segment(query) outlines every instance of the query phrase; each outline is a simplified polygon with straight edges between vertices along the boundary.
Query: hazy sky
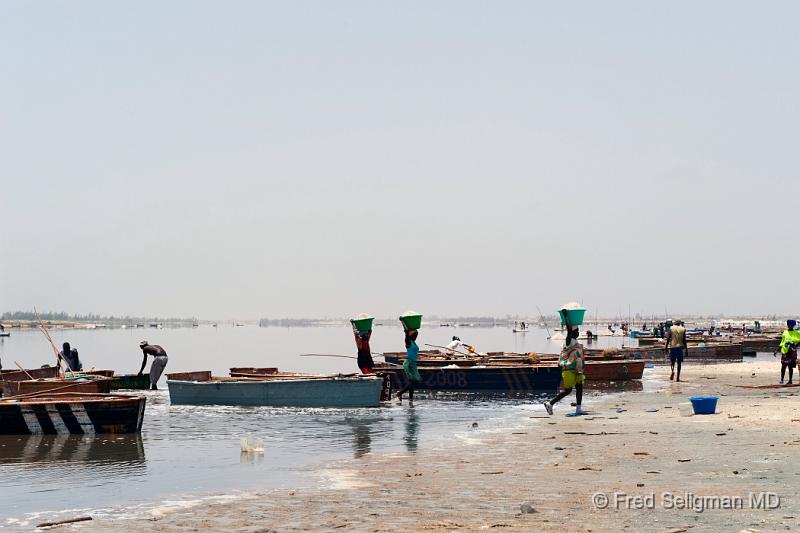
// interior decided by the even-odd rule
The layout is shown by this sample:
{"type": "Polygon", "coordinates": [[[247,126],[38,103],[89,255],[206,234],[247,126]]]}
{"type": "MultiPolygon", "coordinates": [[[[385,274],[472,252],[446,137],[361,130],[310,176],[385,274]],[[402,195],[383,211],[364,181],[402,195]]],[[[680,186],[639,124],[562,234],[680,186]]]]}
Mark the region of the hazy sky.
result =
{"type": "Polygon", "coordinates": [[[800,4],[793,2],[671,2],[263,1],[191,1],[0,2],[0,311],[33,308],[111,314],[198,316],[202,318],[344,316],[364,311],[389,317],[412,307],[426,314],[536,314],[536,304],[549,313],[566,301],[578,300],[606,315],[634,311],[788,313],[800,309],[796,300],[800,133],[800,4]]]}

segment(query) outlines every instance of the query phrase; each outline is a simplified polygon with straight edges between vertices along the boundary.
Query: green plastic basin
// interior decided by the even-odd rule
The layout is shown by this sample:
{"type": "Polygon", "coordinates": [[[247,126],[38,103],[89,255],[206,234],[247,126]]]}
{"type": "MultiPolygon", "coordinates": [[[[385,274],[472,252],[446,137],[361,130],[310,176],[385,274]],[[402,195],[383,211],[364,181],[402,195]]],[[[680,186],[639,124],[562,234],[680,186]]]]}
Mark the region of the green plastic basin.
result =
{"type": "Polygon", "coordinates": [[[401,316],[400,319],[405,325],[407,329],[413,329],[417,330],[420,329],[422,320],[422,315],[409,315],[405,316],[401,316]]]}
{"type": "MultiPolygon", "coordinates": [[[[570,309],[566,310],[566,314],[569,318],[571,326],[577,326],[582,325],[586,309],[582,308],[576,309],[570,309]]],[[[561,325],[566,327],[566,320],[564,315],[560,309],[559,313],[561,320],[561,325]]]]}
{"type": "Polygon", "coordinates": [[[374,319],[372,316],[367,318],[356,319],[350,320],[359,332],[366,332],[371,331],[374,319]]]}

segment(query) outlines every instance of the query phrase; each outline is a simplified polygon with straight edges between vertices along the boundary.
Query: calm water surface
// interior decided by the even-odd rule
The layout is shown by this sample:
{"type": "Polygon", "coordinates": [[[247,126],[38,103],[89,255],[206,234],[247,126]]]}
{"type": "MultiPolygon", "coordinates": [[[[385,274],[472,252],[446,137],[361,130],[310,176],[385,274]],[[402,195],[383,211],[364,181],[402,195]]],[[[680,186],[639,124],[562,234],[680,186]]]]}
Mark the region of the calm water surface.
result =
{"type": "MultiPolygon", "coordinates": [[[[369,453],[411,450],[516,424],[530,414],[531,404],[543,398],[530,394],[511,398],[457,394],[421,395],[412,408],[406,403],[373,409],[309,409],[171,406],[164,382],[160,391],[146,393],[148,400],[142,435],[82,437],[54,436],[0,437],[0,528],[12,529],[32,513],[72,509],[91,510],[128,503],[153,502],[182,495],[261,487],[293,487],[317,481],[308,476],[308,466],[342,457],[357,458],[369,453]],[[265,440],[265,455],[253,457],[240,455],[239,438],[249,435],[265,440]]],[[[208,370],[224,375],[230,366],[276,366],[283,370],[314,372],[354,372],[355,360],[297,356],[301,353],[354,354],[352,335],[347,327],[278,328],[204,326],[199,328],[120,330],[52,330],[55,343],[69,342],[78,349],[85,367],[112,368],[119,373],[136,373],[141,363],[140,340],[162,345],[170,355],[167,371],[208,370]]],[[[549,342],[543,329],[517,335],[504,328],[430,328],[421,332],[419,343],[446,344],[454,333],[481,351],[558,352],[559,342],[549,342]]],[[[53,362],[52,351],[41,332],[13,330],[11,338],[0,338],[0,358],[7,369],[17,361],[27,368],[53,362]]],[[[402,329],[394,327],[376,327],[372,343],[374,352],[403,350],[402,329]]],[[[620,345],[621,339],[600,339],[598,346],[620,345]]]]}

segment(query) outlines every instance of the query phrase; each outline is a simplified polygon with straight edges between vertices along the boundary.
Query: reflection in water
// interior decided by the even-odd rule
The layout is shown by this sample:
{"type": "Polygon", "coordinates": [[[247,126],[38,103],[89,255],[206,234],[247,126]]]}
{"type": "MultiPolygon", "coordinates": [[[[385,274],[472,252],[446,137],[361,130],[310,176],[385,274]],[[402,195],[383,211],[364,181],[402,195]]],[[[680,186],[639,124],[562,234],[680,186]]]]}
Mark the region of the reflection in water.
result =
{"type": "Polygon", "coordinates": [[[587,380],[585,383],[585,388],[591,390],[597,390],[603,392],[639,392],[643,390],[644,386],[642,380],[625,380],[609,381],[587,380]]]}
{"type": "Polygon", "coordinates": [[[249,464],[259,464],[263,463],[264,459],[264,453],[257,453],[241,451],[240,454],[240,464],[244,465],[249,464]]]}
{"type": "Polygon", "coordinates": [[[103,468],[110,465],[128,468],[144,465],[145,461],[144,449],[141,436],[135,434],[131,435],[114,435],[90,437],[79,435],[30,435],[0,437],[0,464],[26,464],[42,462],[50,464],[61,461],[81,464],[83,468],[103,468]]]}
{"type": "Polygon", "coordinates": [[[347,418],[346,421],[352,429],[353,433],[353,452],[355,458],[359,458],[371,452],[372,438],[372,433],[371,426],[382,419],[371,417],[367,418],[355,417],[352,418],[347,418]]]}
{"type": "Polygon", "coordinates": [[[418,416],[413,406],[410,406],[408,410],[408,415],[405,426],[405,433],[404,440],[406,448],[410,452],[415,452],[418,444],[418,416]]]}

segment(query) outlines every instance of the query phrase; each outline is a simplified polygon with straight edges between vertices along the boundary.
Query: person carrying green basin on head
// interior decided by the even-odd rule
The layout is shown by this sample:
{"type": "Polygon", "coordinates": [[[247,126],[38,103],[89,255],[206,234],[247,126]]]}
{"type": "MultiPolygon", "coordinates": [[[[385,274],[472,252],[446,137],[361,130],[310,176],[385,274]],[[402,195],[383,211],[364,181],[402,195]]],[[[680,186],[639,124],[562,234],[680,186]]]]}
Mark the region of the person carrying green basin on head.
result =
{"type": "Polygon", "coordinates": [[[421,377],[417,368],[419,348],[416,342],[418,335],[418,330],[414,329],[408,329],[405,323],[401,320],[403,324],[405,337],[406,357],[403,366],[404,371],[408,380],[408,384],[396,393],[398,400],[402,402],[402,396],[406,391],[409,395],[409,401],[413,402],[413,398],[415,383],[420,382],[421,377]]]}

